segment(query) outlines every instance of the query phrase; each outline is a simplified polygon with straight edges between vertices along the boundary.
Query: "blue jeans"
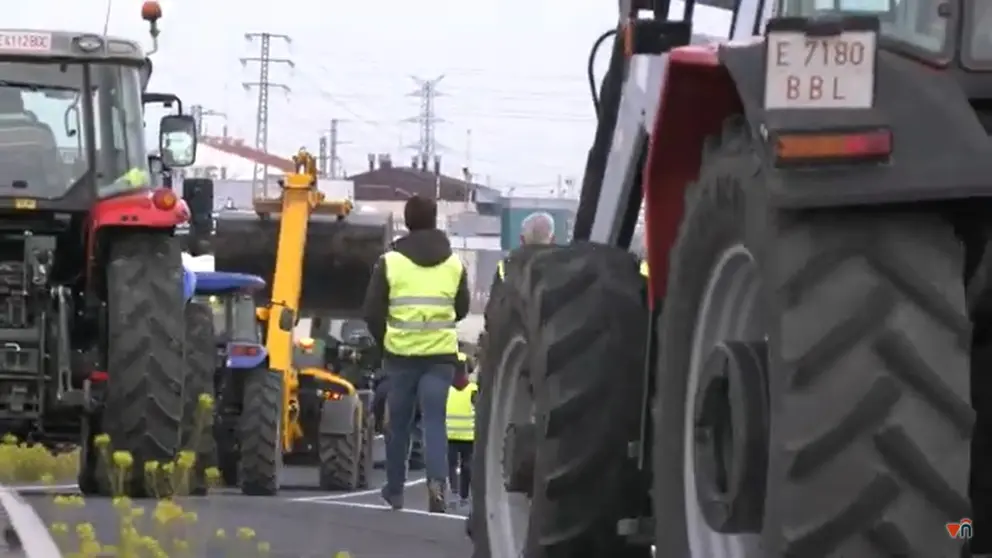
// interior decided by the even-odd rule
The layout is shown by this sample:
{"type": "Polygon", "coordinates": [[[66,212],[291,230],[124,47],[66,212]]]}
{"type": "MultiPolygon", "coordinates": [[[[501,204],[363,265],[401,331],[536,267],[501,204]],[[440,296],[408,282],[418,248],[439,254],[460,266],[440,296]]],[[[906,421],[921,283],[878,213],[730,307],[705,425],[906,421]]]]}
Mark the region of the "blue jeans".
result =
{"type": "Polygon", "coordinates": [[[389,434],[386,438],[386,463],[387,491],[391,494],[402,494],[406,478],[411,432],[418,403],[420,407],[426,475],[429,480],[444,482],[447,476],[447,453],[446,410],[448,393],[456,370],[453,364],[407,359],[397,359],[385,358],[383,364],[383,370],[389,379],[387,402],[389,417],[389,434]]]}

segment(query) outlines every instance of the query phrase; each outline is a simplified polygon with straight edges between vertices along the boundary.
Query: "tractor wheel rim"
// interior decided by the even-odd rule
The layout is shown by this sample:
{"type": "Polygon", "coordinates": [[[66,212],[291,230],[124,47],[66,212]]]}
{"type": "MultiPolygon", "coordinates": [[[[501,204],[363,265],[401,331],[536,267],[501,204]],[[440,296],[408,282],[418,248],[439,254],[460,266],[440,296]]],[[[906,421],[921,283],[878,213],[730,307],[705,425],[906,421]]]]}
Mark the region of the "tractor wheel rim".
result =
{"type": "Polygon", "coordinates": [[[530,393],[523,375],[524,365],[527,355],[527,343],[521,335],[510,341],[509,345],[503,353],[494,383],[486,441],[484,476],[486,490],[485,505],[490,554],[493,558],[516,558],[522,555],[527,535],[530,507],[530,501],[524,494],[508,493],[505,484],[505,437],[511,422],[532,419],[534,410],[530,393]]]}
{"type": "Polygon", "coordinates": [[[703,518],[697,498],[694,455],[694,435],[696,394],[704,365],[710,352],[717,343],[726,340],[751,341],[765,339],[766,331],[760,312],[760,279],[754,258],[742,244],[735,244],[720,254],[710,274],[698,308],[693,336],[689,374],[687,384],[684,426],[684,486],[687,536],[691,558],[746,558],[763,556],[759,535],[730,535],[714,531],[703,518]]]}

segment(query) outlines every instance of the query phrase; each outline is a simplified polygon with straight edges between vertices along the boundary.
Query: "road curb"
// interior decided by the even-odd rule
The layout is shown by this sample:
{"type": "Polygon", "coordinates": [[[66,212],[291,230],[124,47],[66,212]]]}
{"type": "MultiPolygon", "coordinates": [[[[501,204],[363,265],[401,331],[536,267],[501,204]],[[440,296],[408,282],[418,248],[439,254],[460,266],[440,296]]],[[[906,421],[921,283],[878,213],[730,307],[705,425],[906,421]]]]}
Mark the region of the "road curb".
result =
{"type": "Polygon", "coordinates": [[[17,553],[8,555],[26,558],[58,558],[62,555],[47,528],[32,506],[25,501],[16,491],[0,484],[0,507],[2,507],[2,522],[8,549],[17,553]]]}

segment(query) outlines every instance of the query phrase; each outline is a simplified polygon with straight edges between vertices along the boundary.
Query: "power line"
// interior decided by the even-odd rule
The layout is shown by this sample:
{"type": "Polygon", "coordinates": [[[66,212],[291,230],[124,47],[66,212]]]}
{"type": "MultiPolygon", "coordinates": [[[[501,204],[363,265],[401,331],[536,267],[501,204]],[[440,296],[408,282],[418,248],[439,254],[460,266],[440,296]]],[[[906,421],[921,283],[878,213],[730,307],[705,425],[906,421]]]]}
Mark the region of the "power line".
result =
{"type": "Polygon", "coordinates": [[[436,141],[435,128],[437,124],[444,121],[436,115],[435,104],[435,99],[443,94],[437,91],[437,85],[443,80],[444,74],[428,81],[415,76],[411,76],[418,85],[417,89],[409,93],[408,96],[418,97],[420,101],[420,110],[417,116],[406,119],[407,122],[416,122],[419,126],[419,143],[409,146],[417,150],[420,165],[422,169],[426,168],[429,162],[433,161],[435,166],[439,164],[437,152],[439,147],[436,141]]]}
{"type": "MultiPolygon", "coordinates": [[[[243,66],[250,62],[259,62],[259,77],[257,82],[244,82],[243,87],[248,90],[255,86],[258,90],[258,106],[256,116],[256,129],[255,148],[267,153],[268,143],[269,91],[273,87],[282,89],[288,93],[291,89],[288,85],[281,83],[274,83],[270,81],[269,72],[271,63],[285,64],[291,67],[295,67],[294,61],[287,58],[271,58],[271,42],[273,38],[283,40],[287,43],[291,43],[291,38],[287,35],[262,32],[258,33],[245,33],[245,39],[251,42],[255,39],[260,39],[260,46],[259,57],[244,57],[240,59],[243,66]]],[[[261,180],[262,197],[268,198],[268,166],[255,162],[252,183],[253,196],[259,197],[258,187],[261,180]]]]}

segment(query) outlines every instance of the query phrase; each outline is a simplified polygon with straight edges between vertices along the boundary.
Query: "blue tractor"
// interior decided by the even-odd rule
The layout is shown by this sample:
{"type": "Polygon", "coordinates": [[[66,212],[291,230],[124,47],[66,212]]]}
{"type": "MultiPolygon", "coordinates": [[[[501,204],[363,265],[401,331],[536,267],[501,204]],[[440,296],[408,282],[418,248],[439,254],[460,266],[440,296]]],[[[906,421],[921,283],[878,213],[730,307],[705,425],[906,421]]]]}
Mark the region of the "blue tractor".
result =
{"type": "Polygon", "coordinates": [[[192,306],[205,316],[199,320],[212,329],[213,335],[202,336],[209,341],[210,360],[201,365],[209,368],[215,402],[212,430],[216,459],[225,486],[235,486],[246,471],[249,476],[252,468],[268,468],[282,453],[279,439],[264,439],[280,429],[261,428],[256,421],[267,421],[277,425],[281,417],[277,414],[270,416],[264,409],[280,410],[282,405],[258,405],[249,400],[260,390],[251,389],[255,383],[264,381],[270,373],[268,366],[268,356],[256,314],[255,294],[265,288],[265,280],[253,275],[224,272],[197,272],[192,306]],[[252,413],[242,415],[242,409],[253,409],[252,413]]]}

